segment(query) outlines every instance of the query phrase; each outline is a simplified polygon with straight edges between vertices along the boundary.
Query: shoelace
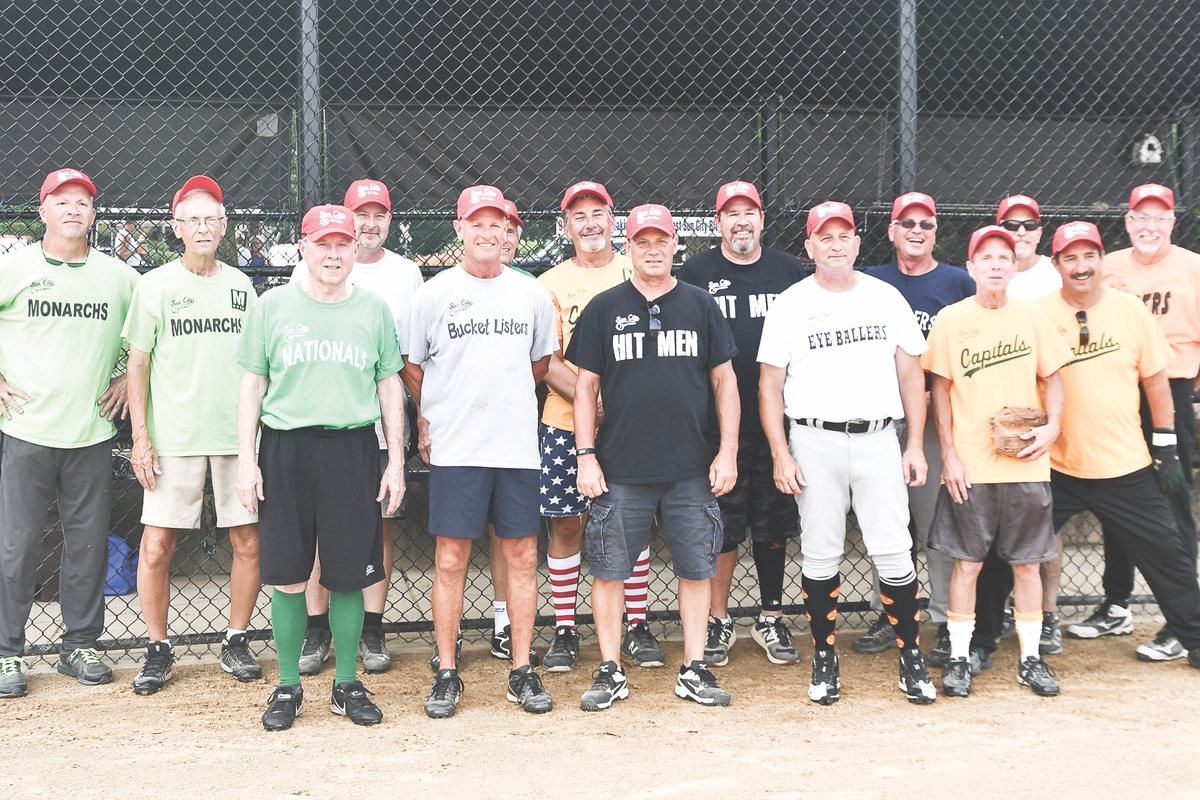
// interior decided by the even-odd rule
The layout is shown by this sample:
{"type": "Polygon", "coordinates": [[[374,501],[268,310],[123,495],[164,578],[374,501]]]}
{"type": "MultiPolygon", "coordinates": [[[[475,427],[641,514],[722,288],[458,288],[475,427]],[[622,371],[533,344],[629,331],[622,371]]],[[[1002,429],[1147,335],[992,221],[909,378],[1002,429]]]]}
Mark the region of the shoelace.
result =
{"type": "Polygon", "coordinates": [[[70,661],[77,658],[85,664],[90,665],[100,663],[100,659],[96,650],[92,648],[77,648],[71,652],[70,661]]]}
{"type": "Polygon", "coordinates": [[[10,676],[20,673],[20,669],[23,664],[23,660],[19,657],[9,657],[0,659],[0,675],[10,676]]]}
{"type": "Polygon", "coordinates": [[[433,698],[439,700],[445,700],[449,694],[455,683],[459,692],[463,691],[463,685],[461,679],[456,675],[450,675],[444,677],[440,676],[436,679],[433,688],[433,698]]]}
{"type": "Polygon", "coordinates": [[[708,669],[706,665],[701,664],[699,665],[694,665],[690,667],[691,671],[697,676],[702,685],[708,688],[713,688],[717,687],[717,682],[712,672],[708,669]]]}
{"type": "Polygon", "coordinates": [[[544,693],[544,688],[537,673],[531,670],[521,677],[518,694],[523,695],[526,690],[531,694],[536,695],[544,693]]]}

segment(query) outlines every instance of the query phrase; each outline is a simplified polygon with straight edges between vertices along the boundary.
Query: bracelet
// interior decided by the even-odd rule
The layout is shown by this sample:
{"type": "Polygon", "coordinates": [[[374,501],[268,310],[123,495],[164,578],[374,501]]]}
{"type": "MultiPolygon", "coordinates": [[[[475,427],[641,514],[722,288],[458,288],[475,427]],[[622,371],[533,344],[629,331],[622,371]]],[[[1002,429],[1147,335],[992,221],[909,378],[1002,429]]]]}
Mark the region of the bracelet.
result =
{"type": "Polygon", "coordinates": [[[592,455],[596,455],[597,450],[593,447],[589,447],[585,448],[576,448],[576,456],[592,455]]]}

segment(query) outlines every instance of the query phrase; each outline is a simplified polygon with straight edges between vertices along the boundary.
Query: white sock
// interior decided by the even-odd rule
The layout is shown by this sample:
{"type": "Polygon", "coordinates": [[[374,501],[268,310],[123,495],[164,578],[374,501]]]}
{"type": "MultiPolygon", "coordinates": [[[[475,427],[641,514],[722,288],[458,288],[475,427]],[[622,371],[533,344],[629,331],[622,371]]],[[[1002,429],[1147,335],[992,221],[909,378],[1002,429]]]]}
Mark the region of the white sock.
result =
{"type": "Polygon", "coordinates": [[[494,630],[498,635],[504,628],[510,624],[506,601],[495,601],[493,604],[494,618],[494,630]]]}
{"type": "Polygon", "coordinates": [[[228,628],[225,639],[227,640],[231,639],[233,636],[246,633],[246,629],[240,629],[228,628]]]}
{"type": "Polygon", "coordinates": [[[1036,619],[1024,620],[1015,615],[1015,625],[1020,645],[1021,655],[1021,661],[1031,658],[1041,658],[1039,649],[1042,625],[1039,611],[1036,619]]]}
{"type": "Polygon", "coordinates": [[[975,626],[975,618],[973,614],[968,619],[962,620],[950,619],[946,622],[951,644],[951,659],[969,658],[971,640],[975,626]]]}

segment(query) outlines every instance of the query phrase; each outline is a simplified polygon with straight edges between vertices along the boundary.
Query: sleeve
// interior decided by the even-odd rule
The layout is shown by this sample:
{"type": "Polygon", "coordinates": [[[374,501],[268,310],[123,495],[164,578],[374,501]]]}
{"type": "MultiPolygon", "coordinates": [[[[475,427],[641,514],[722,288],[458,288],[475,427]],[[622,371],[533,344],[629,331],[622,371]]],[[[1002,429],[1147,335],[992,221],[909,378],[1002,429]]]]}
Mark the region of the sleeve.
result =
{"type": "Polygon", "coordinates": [[[121,336],[132,346],[138,350],[148,354],[154,351],[162,327],[161,304],[147,297],[146,283],[134,288],[121,336]]]}
{"type": "Polygon", "coordinates": [[[399,342],[395,327],[395,322],[389,307],[386,302],[379,298],[378,307],[379,323],[377,329],[377,342],[379,357],[376,366],[375,381],[381,380],[400,371],[405,364],[399,348],[399,342]]]}
{"type": "Polygon", "coordinates": [[[1030,304],[1037,341],[1038,376],[1043,378],[1057,371],[1071,360],[1072,354],[1069,348],[1058,333],[1056,329],[1039,307],[1030,304]]]}
{"type": "Polygon", "coordinates": [[[707,357],[706,369],[711,369],[733,358],[739,352],[728,323],[715,302],[702,302],[701,307],[706,315],[707,345],[707,357]]]}
{"type": "Polygon", "coordinates": [[[965,268],[954,267],[952,268],[961,272],[959,279],[961,299],[965,299],[974,295],[976,291],[976,285],[973,278],[965,268]]]}
{"type": "Polygon", "coordinates": [[[531,343],[530,360],[535,361],[552,354],[558,349],[560,339],[557,337],[556,322],[558,317],[550,298],[544,287],[538,284],[531,290],[534,308],[534,329],[531,343]]]}
{"type": "Polygon", "coordinates": [[[537,278],[538,283],[544,288],[551,301],[555,333],[558,349],[563,349],[564,335],[562,320],[562,310],[557,296],[545,279],[546,273],[542,275],[537,278]]]}
{"type": "Polygon", "coordinates": [[[1134,315],[1134,328],[1137,332],[1139,341],[1141,345],[1138,365],[1139,377],[1143,379],[1156,374],[1167,367],[1170,357],[1170,347],[1162,330],[1143,303],[1136,302],[1129,305],[1134,315]]]}
{"type": "Polygon", "coordinates": [[[603,313],[598,307],[594,299],[584,309],[576,324],[564,358],[578,367],[600,375],[604,374],[607,363],[607,352],[604,340],[604,332],[602,327],[603,313]]]}
{"type": "Polygon", "coordinates": [[[952,378],[949,348],[948,331],[951,323],[946,322],[944,310],[939,313],[932,326],[926,341],[929,348],[921,357],[921,366],[926,371],[947,378],[952,378]]]}
{"type": "Polygon", "coordinates": [[[781,368],[787,367],[790,361],[790,339],[788,329],[788,320],[799,319],[797,315],[788,312],[792,305],[791,298],[781,295],[772,305],[765,318],[757,358],[758,362],[781,368]]]}
{"type": "Polygon", "coordinates": [[[247,315],[245,327],[235,346],[231,356],[233,360],[247,370],[258,375],[269,376],[269,359],[267,354],[265,309],[269,304],[257,303],[247,315]]]}
{"type": "Polygon", "coordinates": [[[430,304],[427,299],[430,291],[427,284],[423,285],[414,295],[412,299],[407,346],[407,363],[422,364],[429,358],[428,313],[428,308],[430,304]]]}
{"type": "Polygon", "coordinates": [[[893,319],[892,323],[895,327],[895,341],[902,350],[912,356],[919,356],[928,351],[929,347],[922,332],[911,307],[900,292],[893,289],[894,293],[893,304],[893,319]]]}

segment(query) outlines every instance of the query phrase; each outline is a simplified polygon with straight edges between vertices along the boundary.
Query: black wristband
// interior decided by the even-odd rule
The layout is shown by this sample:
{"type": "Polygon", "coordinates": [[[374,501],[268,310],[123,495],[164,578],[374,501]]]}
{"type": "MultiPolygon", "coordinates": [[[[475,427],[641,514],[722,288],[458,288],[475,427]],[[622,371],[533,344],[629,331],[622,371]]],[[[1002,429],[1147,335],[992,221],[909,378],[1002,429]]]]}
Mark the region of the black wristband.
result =
{"type": "Polygon", "coordinates": [[[586,448],[576,448],[576,456],[592,455],[596,455],[596,449],[593,447],[586,448]]]}
{"type": "Polygon", "coordinates": [[[1174,428],[1154,428],[1152,432],[1154,433],[1175,434],[1176,432],[1174,428]]]}

